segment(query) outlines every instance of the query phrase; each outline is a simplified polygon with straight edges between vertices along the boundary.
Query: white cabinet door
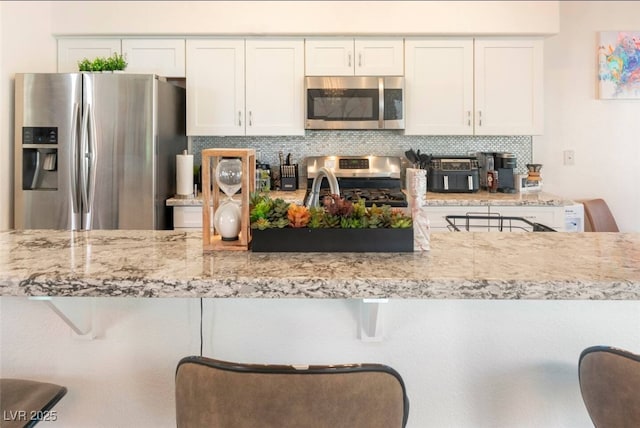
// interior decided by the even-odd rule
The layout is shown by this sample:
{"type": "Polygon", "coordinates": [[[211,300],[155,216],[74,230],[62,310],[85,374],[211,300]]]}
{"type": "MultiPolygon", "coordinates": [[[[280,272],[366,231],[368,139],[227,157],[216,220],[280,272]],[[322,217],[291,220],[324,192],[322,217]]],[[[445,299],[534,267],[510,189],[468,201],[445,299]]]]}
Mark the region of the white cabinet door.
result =
{"type": "Polygon", "coordinates": [[[405,39],[405,61],[406,135],[473,135],[473,38],[464,39],[405,39]]]}
{"type": "Polygon", "coordinates": [[[305,40],[305,74],[309,76],[346,76],[361,75],[378,76],[389,75],[402,76],[404,69],[404,47],[403,38],[310,38],[305,40]]]}
{"type": "Polygon", "coordinates": [[[404,73],[404,46],[403,39],[355,39],[354,43],[355,49],[354,63],[355,69],[355,75],[382,76],[388,75],[395,76],[402,76],[404,73]]]}
{"type": "MultiPolygon", "coordinates": [[[[446,232],[454,230],[447,221],[446,216],[454,215],[463,216],[476,214],[477,215],[486,216],[490,213],[488,206],[429,206],[425,207],[429,220],[431,232],[446,232]]],[[[488,221],[484,220],[475,220],[469,223],[471,226],[469,231],[473,232],[488,231],[488,221]]],[[[465,219],[452,219],[455,225],[462,231],[466,231],[465,227],[466,223],[465,219]]]]}
{"type": "Polygon", "coordinates": [[[304,43],[302,39],[292,40],[248,39],[246,43],[246,135],[304,135],[304,43]]]}
{"type": "Polygon", "coordinates": [[[100,38],[92,39],[61,38],[57,40],[58,54],[58,61],[57,70],[61,73],[73,73],[79,71],[78,62],[85,58],[92,60],[98,57],[111,57],[114,53],[121,54],[121,39],[100,38]]]}
{"type": "Polygon", "coordinates": [[[122,52],[128,64],[126,70],[127,72],[136,73],[151,73],[167,77],[185,77],[185,39],[122,39],[122,52]]]}
{"type": "MultiPolygon", "coordinates": [[[[203,211],[201,206],[173,206],[173,226],[174,230],[190,230],[197,229],[202,230],[203,211]]],[[[210,217],[211,226],[213,226],[213,209],[211,208],[210,217]]]]}
{"type": "Polygon", "coordinates": [[[542,133],[543,115],[543,41],[539,39],[475,39],[475,135],[538,135],[542,133]]]}
{"type": "Polygon", "coordinates": [[[245,131],[244,104],[245,83],[244,68],[244,39],[194,39],[186,41],[186,80],[187,102],[187,135],[244,135],[245,131]]]}
{"type": "Polygon", "coordinates": [[[305,40],[305,74],[309,76],[346,76],[354,74],[354,40],[351,38],[346,39],[332,38],[314,38],[305,40]]]}
{"type": "MultiPolygon", "coordinates": [[[[565,220],[564,207],[548,206],[491,206],[490,211],[491,215],[496,215],[514,217],[521,217],[531,222],[538,223],[548,226],[558,231],[565,231],[565,220]]],[[[527,231],[531,231],[529,226],[522,223],[514,222],[513,225],[522,226],[526,227],[527,231]]],[[[514,231],[523,231],[521,230],[514,229],[514,231]]]]}

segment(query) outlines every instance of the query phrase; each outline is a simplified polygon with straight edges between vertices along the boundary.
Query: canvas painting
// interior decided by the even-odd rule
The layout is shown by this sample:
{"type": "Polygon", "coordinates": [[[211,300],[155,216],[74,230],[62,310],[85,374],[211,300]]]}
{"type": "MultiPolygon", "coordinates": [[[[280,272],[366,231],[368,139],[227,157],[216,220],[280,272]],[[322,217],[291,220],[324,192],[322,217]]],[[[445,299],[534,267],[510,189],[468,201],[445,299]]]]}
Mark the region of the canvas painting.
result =
{"type": "Polygon", "coordinates": [[[601,99],[640,99],[640,31],[634,32],[601,32],[598,47],[598,64],[599,94],[601,99]]]}

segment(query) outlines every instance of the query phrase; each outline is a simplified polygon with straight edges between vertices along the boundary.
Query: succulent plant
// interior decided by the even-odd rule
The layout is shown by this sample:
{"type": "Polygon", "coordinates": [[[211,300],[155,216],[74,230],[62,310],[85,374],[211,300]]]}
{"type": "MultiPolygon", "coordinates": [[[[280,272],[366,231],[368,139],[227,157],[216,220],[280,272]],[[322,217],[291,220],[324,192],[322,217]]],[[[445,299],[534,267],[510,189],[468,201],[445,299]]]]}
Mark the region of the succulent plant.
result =
{"type": "Polygon", "coordinates": [[[307,226],[310,220],[311,216],[309,210],[306,206],[302,206],[291,204],[288,209],[287,216],[289,220],[290,225],[295,228],[299,228],[307,226]]]}
{"type": "Polygon", "coordinates": [[[394,209],[387,205],[366,207],[363,199],[354,203],[334,195],[325,198],[321,207],[307,207],[288,203],[279,198],[274,200],[267,195],[255,193],[250,196],[250,219],[252,228],[262,230],[269,228],[276,228],[293,227],[298,228],[307,227],[316,229],[323,228],[412,228],[412,219],[399,209],[394,209]]]}

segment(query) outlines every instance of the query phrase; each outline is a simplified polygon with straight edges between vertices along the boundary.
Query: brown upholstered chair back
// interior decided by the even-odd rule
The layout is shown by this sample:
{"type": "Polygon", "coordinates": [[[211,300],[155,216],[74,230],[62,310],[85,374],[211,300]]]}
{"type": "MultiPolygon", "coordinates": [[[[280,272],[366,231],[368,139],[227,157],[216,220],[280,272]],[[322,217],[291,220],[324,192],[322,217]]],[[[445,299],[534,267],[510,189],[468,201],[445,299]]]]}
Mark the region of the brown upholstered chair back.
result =
{"type": "Polygon", "coordinates": [[[387,428],[404,427],[408,417],[408,401],[403,380],[397,372],[388,366],[376,364],[366,364],[331,366],[312,366],[300,369],[291,366],[240,364],[215,360],[204,357],[186,357],[179,362],[176,373],[176,415],[178,428],[294,428],[387,428]]]}
{"type": "Polygon", "coordinates": [[[640,427],[640,356],[626,351],[614,348],[601,346],[586,348],[581,354],[579,361],[579,381],[583,400],[590,416],[596,428],[631,428],[640,427]]]}
{"type": "Polygon", "coordinates": [[[585,223],[585,232],[619,232],[617,224],[606,202],[602,199],[594,199],[588,200],[581,201],[584,207],[585,223]]]}
{"type": "Polygon", "coordinates": [[[5,378],[0,379],[0,411],[2,414],[0,421],[0,427],[5,428],[22,428],[26,427],[30,428],[34,426],[42,419],[51,416],[50,411],[67,392],[67,388],[63,386],[55,384],[23,379],[5,378]]]}

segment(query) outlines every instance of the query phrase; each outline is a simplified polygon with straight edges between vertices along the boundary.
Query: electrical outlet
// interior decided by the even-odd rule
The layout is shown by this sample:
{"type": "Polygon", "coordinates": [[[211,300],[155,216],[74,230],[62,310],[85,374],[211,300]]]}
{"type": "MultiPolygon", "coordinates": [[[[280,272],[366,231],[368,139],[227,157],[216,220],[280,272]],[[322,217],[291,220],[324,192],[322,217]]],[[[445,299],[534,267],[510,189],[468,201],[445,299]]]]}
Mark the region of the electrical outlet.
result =
{"type": "Polygon", "coordinates": [[[574,165],[575,163],[575,152],[572,150],[566,150],[563,152],[564,158],[564,165],[574,165]]]}

